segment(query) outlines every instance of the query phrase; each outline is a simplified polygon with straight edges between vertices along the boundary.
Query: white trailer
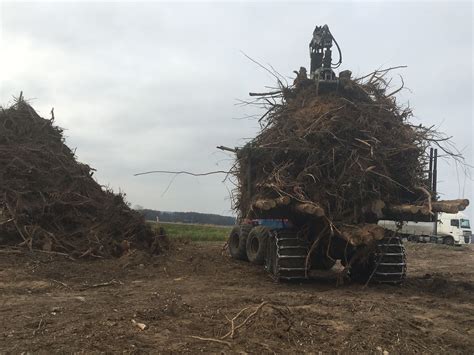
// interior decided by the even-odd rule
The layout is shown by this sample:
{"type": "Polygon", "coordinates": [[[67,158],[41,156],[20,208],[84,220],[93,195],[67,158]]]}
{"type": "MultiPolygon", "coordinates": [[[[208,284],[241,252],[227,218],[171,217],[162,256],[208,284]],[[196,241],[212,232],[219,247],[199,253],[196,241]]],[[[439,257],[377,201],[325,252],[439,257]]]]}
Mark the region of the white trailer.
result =
{"type": "Polygon", "coordinates": [[[416,222],[412,221],[402,222],[398,222],[390,220],[381,220],[377,223],[383,227],[390,230],[395,231],[412,241],[441,243],[449,245],[459,245],[470,244],[472,235],[469,220],[463,213],[452,214],[444,213],[438,213],[438,222],[416,222]]]}

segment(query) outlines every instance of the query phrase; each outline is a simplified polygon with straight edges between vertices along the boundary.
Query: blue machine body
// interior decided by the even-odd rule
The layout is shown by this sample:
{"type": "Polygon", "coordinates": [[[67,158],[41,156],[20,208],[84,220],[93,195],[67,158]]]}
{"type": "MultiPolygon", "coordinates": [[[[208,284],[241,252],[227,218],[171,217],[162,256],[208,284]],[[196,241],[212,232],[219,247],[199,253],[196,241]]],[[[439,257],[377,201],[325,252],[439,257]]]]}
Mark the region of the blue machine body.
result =
{"type": "Polygon", "coordinates": [[[252,220],[252,225],[259,225],[264,226],[270,229],[288,229],[292,227],[292,225],[290,221],[286,219],[256,219],[252,220]]]}

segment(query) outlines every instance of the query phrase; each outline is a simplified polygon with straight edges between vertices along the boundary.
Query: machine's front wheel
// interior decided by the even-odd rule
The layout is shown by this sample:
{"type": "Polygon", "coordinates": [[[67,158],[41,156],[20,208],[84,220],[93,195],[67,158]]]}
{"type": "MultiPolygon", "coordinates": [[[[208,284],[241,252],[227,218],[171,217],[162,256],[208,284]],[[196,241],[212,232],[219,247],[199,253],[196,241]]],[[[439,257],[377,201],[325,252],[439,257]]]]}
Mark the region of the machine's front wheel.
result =
{"type": "Polygon", "coordinates": [[[234,259],[243,260],[247,260],[246,245],[247,238],[250,231],[252,227],[251,225],[238,225],[234,226],[229,235],[228,242],[229,251],[231,255],[234,259]]]}
{"type": "Polygon", "coordinates": [[[274,278],[278,275],[277,260],[277,245],[276,238],[272,233],[268,238],[266,244],[265,263],[265,267],[266,271],[270,273],[274,278]]]}
{"type": "Polygon", "coordinates": [[[269,236],[269,229],[263,226],[255,226],[250,232],[247,237],[246,244],[246,253],[248,260],[252,263],[259,264],[263,264],[265,260],[266,250],[266,246],[267,240],[269,236]]]}

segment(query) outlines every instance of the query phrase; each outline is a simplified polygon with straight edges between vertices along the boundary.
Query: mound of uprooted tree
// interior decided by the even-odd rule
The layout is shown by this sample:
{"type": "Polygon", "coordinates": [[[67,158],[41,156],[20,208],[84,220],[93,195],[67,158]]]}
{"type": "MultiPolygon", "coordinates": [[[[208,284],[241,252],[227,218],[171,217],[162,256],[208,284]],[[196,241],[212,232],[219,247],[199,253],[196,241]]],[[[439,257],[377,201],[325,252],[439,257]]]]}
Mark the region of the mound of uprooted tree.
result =
{"type": "Polygon", "coordinates": [[[340,225],[354,225],[362,223],[374,223],[381,218],[407,216],[428,216],[438,211],[455,212],[466,208],[468,200],[435,201],[426,171],[428,158],[426,152],[428,147],[445,139],[433,129],[410,123],[411,110],[398,105],[395,98],[396,92],[387,92],[389,86],[384,77],[385,72],[377,72],[361,79],[352,79],[349,72],[342,73],[338,87],[328,87],[308,79],[303,69],[291,87],[281,86],[279,90],[267,93],[251,94],[267,109],[260,121],[262,128],[260,133],[243,147],[237,150],[237,160],[233,170],[239,184],[234,195],[234,206],[241,216],[250,218],[258,216],[289,217],[308,216],[323,217],[340,225]]]}
{"type": "Polygon", "coordinates": [[[13,106],[0,110],[0,245],[5,246],[25,246],[31,250],[36,249],[64,253],[74,257],[95,256],[118,256],[132,248],[148,249],[155,253],[159,251],[161,237],[156,235],[144,221],[141,215],[131,209],[126,203],[122,194],[115,194],[110,190],[99,185],[93,178],[93,169],[77,161],[75,155],[65,144],[62,129],[54,125],[54,119],[43,119],[21,97],[13,106]]]}

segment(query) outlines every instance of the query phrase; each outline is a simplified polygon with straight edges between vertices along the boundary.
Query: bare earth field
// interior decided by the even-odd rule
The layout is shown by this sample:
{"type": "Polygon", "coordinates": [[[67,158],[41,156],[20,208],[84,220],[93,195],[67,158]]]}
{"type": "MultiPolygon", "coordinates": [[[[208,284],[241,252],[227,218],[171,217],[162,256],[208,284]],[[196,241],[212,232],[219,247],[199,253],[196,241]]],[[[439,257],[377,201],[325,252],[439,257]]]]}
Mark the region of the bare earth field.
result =
{"type": "Polygon", "coordinates": [[[312,281],[301,284],[275,284],[262,268],[230,259],[222,250],[223,243],[185,243],[179,242],[165,255],[150,257],[136,252],[116,260],[72,261],[60,256],[0,253],[0,352],[123,352],[128,353],[173,351],[178,352],[310,352],[431,353],[474,353],[474,247],[451,248],[440,245],[407,244],[409,270],[407,282],[402,286],[365,286],[358,284],[335,285],[336,271],[312,281]],[[194,337],[219,339],[231,330],[231,319],[248,306],[234,322],[235,332],[222,342],[198,339],[194,337]],[[268,302],[242,326],[237,328],[264,300],[268,302]],[[132,323],[132,319],[147,326],[144,331],[132,323]]]}

